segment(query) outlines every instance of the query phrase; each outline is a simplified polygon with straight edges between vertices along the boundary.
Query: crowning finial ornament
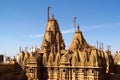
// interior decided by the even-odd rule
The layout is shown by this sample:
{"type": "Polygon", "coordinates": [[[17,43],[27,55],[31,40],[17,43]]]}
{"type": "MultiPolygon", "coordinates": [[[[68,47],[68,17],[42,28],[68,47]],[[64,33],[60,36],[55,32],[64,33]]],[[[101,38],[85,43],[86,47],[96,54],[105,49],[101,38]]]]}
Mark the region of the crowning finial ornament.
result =
{"type": "Polygon", "coordinates": [[[98,40],[97,42],[97,50],[98,48],[98,40]]]}
{"type": "Polygon", "coordinates": [[[50,5],[48,8],[48,22],[50,19],[50,5]]]}
{"type": "Polygon", "coordinates": [[[74,17],[74,26],[76,32],[76,18],[78,17],[74,17]]]}

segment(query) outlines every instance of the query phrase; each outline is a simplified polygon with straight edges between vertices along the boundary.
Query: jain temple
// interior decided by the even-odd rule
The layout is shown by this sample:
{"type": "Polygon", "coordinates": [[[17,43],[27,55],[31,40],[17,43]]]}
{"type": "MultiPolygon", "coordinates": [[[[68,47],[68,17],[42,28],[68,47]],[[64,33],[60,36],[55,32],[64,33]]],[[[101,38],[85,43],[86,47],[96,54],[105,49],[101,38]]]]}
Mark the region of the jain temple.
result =
{"type": "Polygon", "coordinates": [[[50,17],[50,12],[49,14],[50,6],[48,9],[48,21],[46,25],[46,29],[44,34],[40,48],[31,48],[31,51],[28,51],[26,47],[24,51],[20,46],[19,54],[13,58],[7,57],[5,60],[7,61],[3,61],[3,55],[0,55],[0,80],[120,80],[120,51],[116,51],[116,52],[113,56],[111,53],[110,49],[108,49],[105,51],[103,51],[102,47],[100,48],[93,46],[89,45],[83,35],[81,30],[78,25],[76,30],[75,30],[73,38],[70,44],[69,49],[66,49],[66,46],[57,20],[54,16],[50,17]]]}

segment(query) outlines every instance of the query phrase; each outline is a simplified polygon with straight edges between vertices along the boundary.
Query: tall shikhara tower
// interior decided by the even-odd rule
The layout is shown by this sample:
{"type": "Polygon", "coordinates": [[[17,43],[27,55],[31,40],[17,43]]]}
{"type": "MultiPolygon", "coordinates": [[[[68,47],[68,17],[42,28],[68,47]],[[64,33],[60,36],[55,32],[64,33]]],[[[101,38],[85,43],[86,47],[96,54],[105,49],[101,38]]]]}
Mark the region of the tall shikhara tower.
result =
{"type": "Polygon", "coordinates": [[[41,47],[42,50],[47,49],[48,51],[52,51],[54,53],[60,52],[60,50],[64,50],[65,49],[65,45],[64,41],[62,37],[61,30],[60,32],[59,26],[57,21],[52,14],[52,18],[50,18],[49,13],[49,7],[48,9],[48,22],[46,28],[45,34],[44,35],[41,47]]]}

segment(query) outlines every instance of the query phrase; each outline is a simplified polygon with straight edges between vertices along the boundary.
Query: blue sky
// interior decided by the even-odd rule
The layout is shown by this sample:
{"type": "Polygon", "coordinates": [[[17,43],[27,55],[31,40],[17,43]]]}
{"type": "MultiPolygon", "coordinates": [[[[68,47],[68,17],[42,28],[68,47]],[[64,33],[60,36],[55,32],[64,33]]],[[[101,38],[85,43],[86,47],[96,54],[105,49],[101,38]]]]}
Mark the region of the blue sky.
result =
{"type": "Polygon", "coordinates": [[[80,25],[80,28],[83,33],[84,36],[88,43],[92,45],[96,45],[96,41],[102,42],[104,43],[104,47],[106,47],[106,45],[111,45],[111,49],[113,53],[117,50],[120,50],[120,36],[119,38],[120,32],[120,4],[119,6],[120,1],[118,0],[0,0],[0,54],[5,54],[9,56],[15,56],[19,51],[19,49],[20,45],[23,49],[27,46],[30,47],[35,45],[38,47],[40,47],[42,39],[42,36],[44,33],[47,22],[47,7],[51,5],[50,15],[54,14],[56,19],[57,19],[61,30],[63,33],[63,37],[65,41],[67,48],[70,44],[74,33],[73,22],[73,17],[76,15],[77,19],[76,23],[80,25]]]}

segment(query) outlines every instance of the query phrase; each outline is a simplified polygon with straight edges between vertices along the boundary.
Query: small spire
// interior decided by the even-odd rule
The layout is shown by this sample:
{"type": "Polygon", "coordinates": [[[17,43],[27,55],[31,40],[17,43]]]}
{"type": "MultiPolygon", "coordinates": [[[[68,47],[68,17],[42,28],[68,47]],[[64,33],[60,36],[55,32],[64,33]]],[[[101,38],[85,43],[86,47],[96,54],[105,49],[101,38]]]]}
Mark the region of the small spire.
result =
{"type": "Polygon", "coordinates": [[[79,31],[79,24],[77,28],[79,31]]]}
{"type": "Polygon", "coordinates": [[[74,26],[76,32],[76,18],[78,17],[74,17],[74,26]]]}
{"type": "Polygon", "coordinates": [[[48,22],[50,19],[50,6],[48,6],[48,22]]]}
{"type": "Polygon", "coordinates": [[[98,48],[98,40],[97,42],[97,50],[98,48]]]}
{"type": "Polygon", "coordinates": [[[19,52],[22,52],[21,46],[20,45],[19,52]]]}

